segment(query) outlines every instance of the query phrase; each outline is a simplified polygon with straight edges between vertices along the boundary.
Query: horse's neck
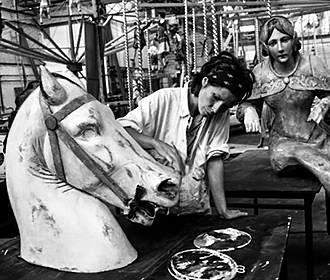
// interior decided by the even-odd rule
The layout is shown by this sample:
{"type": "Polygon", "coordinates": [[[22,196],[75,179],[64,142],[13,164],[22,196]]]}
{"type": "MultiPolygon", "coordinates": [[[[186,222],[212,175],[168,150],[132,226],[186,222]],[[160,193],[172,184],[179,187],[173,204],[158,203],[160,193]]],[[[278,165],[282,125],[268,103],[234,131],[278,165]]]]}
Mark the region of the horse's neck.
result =
{"type": "Polygon", "coordinates": [[[138,255],[127,239],[121,228],[107,207],[99,200],[78,190],[74,189],[69,185],[61,181],[47,169],[45,160],[42,155],[44,151],[43,142],[45,132],[43,128],[43,119],[39,108],[33,105],[38,101],[38,93],[34,92],[25,102],[16,116],[17,120],[24,120],[24,122],[14,122],[9,135],[6,157],[6,175],[9,196],[20,231],[21,245],[21,257],[29,262],[66,271],[81,272],[97,272],[120,268],[132,262],[138,255]]]}
{"type": "Polygon", "coordinates": [[[108,208],[99,200],[89,195],[83,193],[60,181],[53,175],[45,170],[37,176],[27,172],[20,179],[20,183],[14,182],[13,178],[9,178],[9,193],[15,201],[14,208],[21,235],[21,256],[29,262],[66,271],[85,272],[96,272],[114,269],[125,266],[134,260],[137,256],[136,252],[127,239],[121,228],[108,208]],[[14,194],[20,192],[19,197],[14,194]]]}

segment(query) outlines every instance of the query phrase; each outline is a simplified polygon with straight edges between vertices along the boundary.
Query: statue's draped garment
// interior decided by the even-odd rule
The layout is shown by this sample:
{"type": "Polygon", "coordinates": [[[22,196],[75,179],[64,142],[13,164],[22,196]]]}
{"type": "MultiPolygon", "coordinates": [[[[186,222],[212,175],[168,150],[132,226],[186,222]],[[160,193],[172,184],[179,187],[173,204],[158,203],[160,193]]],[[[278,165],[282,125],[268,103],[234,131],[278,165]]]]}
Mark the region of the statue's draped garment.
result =
{"type": "Polygon", "coordinates": [[[256,79],[252,95],[249,100],[239,105],[237,113],[238,120],[242,121],[244,117],[244,112],[247,107],[252,106],[256,108],[260,116],[262,108],[268,107],[271,114],[265,114],[272,117],[267,120],[263,120],[269,127],[269,147],[271,164],[274,170],[278,172],[291,165],[301,165],[314,173],[324,186],[329,194],[330,188],[330,128],[324,120],[319,125],[313,121],[307,121],[311,108],[317,101],[330,95],[330,72],[319,57],[308,55],[299,55],[298,66],[294,72],[288,77],[278,75],[273,69],[268,58],[255,67],[254,72],[256,79]]]}

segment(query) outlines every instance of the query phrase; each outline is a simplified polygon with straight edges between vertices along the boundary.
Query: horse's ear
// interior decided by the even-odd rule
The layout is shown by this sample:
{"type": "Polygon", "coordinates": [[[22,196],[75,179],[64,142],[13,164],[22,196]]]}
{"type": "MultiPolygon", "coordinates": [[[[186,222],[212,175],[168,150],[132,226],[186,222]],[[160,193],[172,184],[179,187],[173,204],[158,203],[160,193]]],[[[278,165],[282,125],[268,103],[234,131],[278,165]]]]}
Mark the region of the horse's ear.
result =
{"type": "Polygon", "coordinates": [[[55,105],[53,106],[59,105],[65,102],[67,98],[67,94],[65,90],[51,73],[44,66],[40,66],[41,88],[43,94],[49,105],[55,105]]]}

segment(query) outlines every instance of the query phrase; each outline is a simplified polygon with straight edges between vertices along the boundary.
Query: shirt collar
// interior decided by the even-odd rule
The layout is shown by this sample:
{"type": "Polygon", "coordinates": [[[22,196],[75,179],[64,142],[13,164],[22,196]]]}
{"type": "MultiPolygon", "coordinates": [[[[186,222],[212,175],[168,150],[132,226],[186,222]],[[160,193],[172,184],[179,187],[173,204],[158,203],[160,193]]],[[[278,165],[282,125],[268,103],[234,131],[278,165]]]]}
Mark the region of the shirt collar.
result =
{"type": "Polygon", "coordinates": [[[185,83],[184,87],[181,88],[181,102],[182,106],[181,107],[181,111],[180,116],[183,117],[189,116],[190,114],[188,103],[188,83],[185,83]]]}

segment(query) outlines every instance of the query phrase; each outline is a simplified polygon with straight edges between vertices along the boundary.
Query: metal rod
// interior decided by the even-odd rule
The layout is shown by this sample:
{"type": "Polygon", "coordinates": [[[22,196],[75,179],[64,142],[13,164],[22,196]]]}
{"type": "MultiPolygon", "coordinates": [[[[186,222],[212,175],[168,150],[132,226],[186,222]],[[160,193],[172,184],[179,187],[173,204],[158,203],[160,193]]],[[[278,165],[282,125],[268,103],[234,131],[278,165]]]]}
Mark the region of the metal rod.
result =
{"type": "MultiPolygon", "coordinates": [[[[252,12],[262,12],[267,10],[266,7],[263,7],[261,8],[247,9],[241,11],[245,13],[252,12]]],[[[242,17],[240,16],[236,16],[237,12],[228,11],[224,11],[222,10],[215,13],[217,15],[230,15],[234,14],[234,16],[238,17],[242,17]]],[[[204,12],[202,13],[196,13],[196,17],[204,16],[204,12]]],[[[205,16],[210,16],[213,14],[210,12],[205,14],[207,15],[205,16]]],[[[185,15],[179,15],[176,17],[181,18],[185,17],[183,16],[185,15]]],[[[193,17],[190,15],[188,15],[188,17],[193,17]]],[[[251,13],[249,16],[251,17],[251,13]]]]}
{"type": "MultiPolygon", "coordinates": [[[[68,22],[69,36],[70,49],[71,57],[72,62],[75,63],[76,61],[75,53],[74,48],[74,41],[72,25],[71,17],[69,14],[68,18],[68,22]]],[[[68,12],[70,8],[68,5],[68,12]]]]}
{"type": "Polygon", "coordinates": [[[0,105],[1,113],[5,112],[4,111],[4,105],[3,96],[2,87],[2,83],[1,79],[2,77],[0,74],[0,105]]]}
{"type": "MultiPolygon", "coordinates": [[[[267,9],[264,5],[264,7],[251,9],[245,9],[240,12],[249,13],[251,13],[250,14],[244,15],[237,15],[237,12],[229,11],[220,11],[216,12],[216,15],[230,15],[235,14],[230,18],[235,19],[242,19],[253,20],[256,16],[260,18],[260,17],[264,16],[268,18],[267,9]],[[253,12],[257,12],[255,14],[251,14],[253,12]],[[261,12],[266,12],[262,15],[261,12]]],[[[276,14],[281,13],[290,13],[290,17],[292,17],[291,13],[293,9],[302,12],[300,8],[306,8],[306,10],[305,14],[310,14],[314,12],[309,8],[324,8],[324,11],[330,10],[330,4],[311,4],[309,3],[302,7],[288,6],[288,8],[280,9],[276,9],[272,8],[272,13],[273,15],[276,11],[276,14]]],[[[196,13],[196,17],[199,17],[204,16],[204,13],[196,13]]],[[[186,16],[184,15],[178,15],[177,18],[183,18],[186,16]]],[[[211,16],[212,14],[207,12],[207,16],[211,16]]],[[[188,15],[189,18],[192,15],[188,15]]]]}
{"type": "MultiPolygon", "coordinates": [[[[123,38],[125,39],[125,36],[127,35],[123,34],[110,41],[105,44],[105,47],[109,47],[111,45],[115,42],[123,38]]],[[[127,30],[128,34],[129,33],[134,30],[135,30],[136,27],[133,27],[127,30]]]]}
{"type": "Polygon", "coordinates": [[[0,52],[7,53],[19,56],[35,59],[42,61],[47,61],[59,63],[63,64],[63,62],[60,62],[55,59],[51,58],[45,58],[45,57],[34,54],[29,53],[20,49],[11,47],[11,46],[4,45],[0,43],[0,47],[2,47],[5,49],[0,49],[0,52]]]}
{"type": "Polygon", "coordinates": [[[49,61],[59,63],[63,63],[56,60],[51,59],[53,58],[47,58],[37,55],[29,53],[25,51],[19,50],[21,49],[14,48],[10,46],[6,46],[0,43],[0,47],[4,47],[4,49],[1,49],[0,52],[13,54],[19,56],[25,57],[33,59],[36,59],[42,61],[49,61]]]}
{"type": "Polygon", "coordinates": [[[300,20],[301,35],[302,52],[303,54],[305,50],[304,40],[304,36],[303,21],[303,17],[301,14],[300,18],[301,22],[300,20]]]}
{"type": "Polygon", "coordinates": [[[1,6],[0,5],[0,10],[11,13],[17,13],[28,16],[32,17],[35,16],[33,13],[27,13],[23,11],[17,10],[16,12],[16,10],[1,6]]]}
{"type": "MultiPolygon", "coordinates": [[[[20,30],[10,23],[6,21],[4,23],[10,28],[17,32],[18,33],[24,35],[24,37],[25,37],[36,44],[49,52],[53,54],[60,59],[64,59],[65,61],[65,57],[62,57],[57,53],[45,45],[39,42],[39,41],[25,33],[24,31],[23,34],[20,30]]],[[[47,32],[43,32],[44,35],[47,32]]]]}
{"type": "MultiPolygon", "coordinates": [[[[65,53],[64,52],[61,47],[57,45],[57,44],[50,36],[50,35],[41,28],[40,30],[45,38],[51,42],[56,49],[57,50],[63,55],[65,59],[67,59],[68,62],[70,62],[70,60],[69,56],[65,53]]],[[[35,20],[34,21],[37,23],[35,20]]]]}
{"type": "Polygon", "coordinates": [[[35,50],[30,49],[18,44],[12,42],[8,40],[1,38],[0,37],[0,41],[4,42],[8,45],[1,44],[6,47],[11,47],[16,50],[16,49],[19,50],[23,51],[27,53],[29,53],[33,56],[34,55],[41,57],[39,56],[46,58],[47,60],[52,59],[53,61],[55,60],[60,63],[68,63],[64,60],[59,59],[56,57],[52,57],[48,55],[50,54],[41,53],[35,50]],[[13,46],[15,47],[12,47],[13,46]]]}
{"type": "MultiPolygon", "coordinates": [[[[236,1],[231,1],[229,2],[219,2],[215,3],[215,6],[244,6],[242,7],[249,6],[265,6],[264,2],[258,1],[250,1],[246,2],[236,1]]],[[[141,3],[139,8],[167,8],[184,7],[184,3],[141,3]]],[[[288,4],[293,4],[297,5],[302,4],[311,3],[311,0],[288,0],[286,1],[276,1],[272,3],[272,6],[282,6],[288,4]]],[[[313,1],[313,3],[318,4],[329,4],[329,0],[316,0],[318,1],[313,1]]],[[[188,3],[188,7],[200,7],[200,3],[195,2],[197,3],[188,3]]],[[[209,2],[208,5],[210,5],[209,2]]]]}
{"type": "Polygon", "coordinates": [[[82,16],[80,25],[79,30],[77,41],[75,52],[75,57],[79,56],[78,55],[79,49],[81,38],[83,28],[84,22],[84,16],[82,16]]]}

